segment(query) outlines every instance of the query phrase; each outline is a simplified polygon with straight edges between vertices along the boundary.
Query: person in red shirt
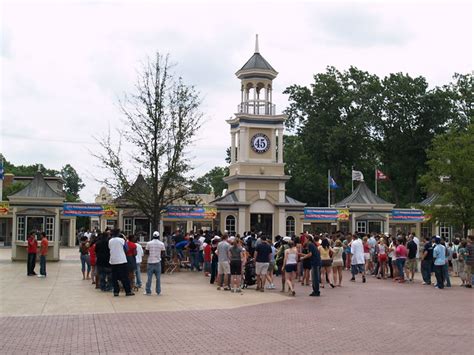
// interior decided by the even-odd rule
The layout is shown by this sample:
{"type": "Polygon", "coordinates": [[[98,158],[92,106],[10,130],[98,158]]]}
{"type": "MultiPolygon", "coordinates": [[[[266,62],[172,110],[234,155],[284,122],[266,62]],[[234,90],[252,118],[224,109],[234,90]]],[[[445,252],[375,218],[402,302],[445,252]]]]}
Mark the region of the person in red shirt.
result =
{"type": "Polygon", "coordinates": [[[27,240],[27,251],[28,255],[27,262],[27,276],[35,276],[36,274],[34,270],[36,262],[37,246],[37,241],[34,232],[31,232],[27,240]]]}
{"type": "Polygon", "coordinates": [[[91,274],[92,284],[96,284],[96,288],[99,288],[98,284],[99,284],[96,280],[96,273],[97,275],[96,268],[96,261],[95,244],[97,240],[97,236],[93,236],[91,242],[91,246],[89,247],[89,251],[91,267],[91,274]]]}
{"type": "Polygon", "coordinates": [[[204,269],[205,275],[206,277],[210,276],[211,268],[211,252],[212,254],[211,240],[207,239],[206,238],[204,249],[203,247],[204,257],[204,269]]]}
{"type": "Polygon", "coordinates": [[[130,281],[131,289],[137,289],[135,285],[135,275],[137,266],[136,259],[137,251],[137,247],[135,243],[137,239],[134,235],[130,235],[129,237],[128,235],[128,239],[126,242],[128,247],[126,252],[127,264],[129,276],[130,281]]]}
{"type": "Polygon", "coordinates": [[[38,275],[39,278],[43,278],[46,277],[46,259],[48,252],[48,245],[49,243],[46,235],[43,231],[41,234],[42,235],[40,251],[40,275],[38,275]]]}

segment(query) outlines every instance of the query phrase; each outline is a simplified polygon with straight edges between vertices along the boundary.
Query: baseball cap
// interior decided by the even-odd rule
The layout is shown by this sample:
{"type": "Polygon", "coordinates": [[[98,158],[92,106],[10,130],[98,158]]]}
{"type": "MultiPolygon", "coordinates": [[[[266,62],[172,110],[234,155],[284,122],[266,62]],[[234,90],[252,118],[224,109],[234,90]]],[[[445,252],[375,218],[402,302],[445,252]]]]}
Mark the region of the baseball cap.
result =
{"type": "Polygon", "coordinates": [[[153,232],[153,238],[159,238],[160,235],[158,231],[154,231],[156,232],[153,232]]]}

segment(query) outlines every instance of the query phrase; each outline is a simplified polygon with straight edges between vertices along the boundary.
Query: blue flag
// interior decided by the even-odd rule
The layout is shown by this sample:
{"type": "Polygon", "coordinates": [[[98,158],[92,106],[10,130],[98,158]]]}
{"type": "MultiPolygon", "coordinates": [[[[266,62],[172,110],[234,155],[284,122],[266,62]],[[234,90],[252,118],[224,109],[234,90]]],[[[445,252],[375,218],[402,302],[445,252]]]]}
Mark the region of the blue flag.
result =
{"type": "Polygon", "coordinates": [[[337,184],[335,181],[331,176],[330,178],[330,188],[335,189],[337,189],[341,187],[338,185],[337,184]]]}
{"type": "MultiPolygon", "coordinates": [[[[3,162],[0,162],[0,180],[3,180],[4,178],[4,171],[3,162]]],[[[0,199],[1,201],[1,197],[0,195],[0,199]]]]}

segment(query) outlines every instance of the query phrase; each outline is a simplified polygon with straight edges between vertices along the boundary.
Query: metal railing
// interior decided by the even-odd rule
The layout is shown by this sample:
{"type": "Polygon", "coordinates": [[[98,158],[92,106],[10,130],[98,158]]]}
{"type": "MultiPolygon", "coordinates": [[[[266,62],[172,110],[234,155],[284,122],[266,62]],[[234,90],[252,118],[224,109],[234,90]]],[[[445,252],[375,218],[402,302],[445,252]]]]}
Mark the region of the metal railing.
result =
{"type": "Polygon", "coordinates": [[[255,115],[276,115],[276,106],[270,102],[263,100],[249,100],[242,103],[237,106],[238,113],[243,113],[255,115]]]}

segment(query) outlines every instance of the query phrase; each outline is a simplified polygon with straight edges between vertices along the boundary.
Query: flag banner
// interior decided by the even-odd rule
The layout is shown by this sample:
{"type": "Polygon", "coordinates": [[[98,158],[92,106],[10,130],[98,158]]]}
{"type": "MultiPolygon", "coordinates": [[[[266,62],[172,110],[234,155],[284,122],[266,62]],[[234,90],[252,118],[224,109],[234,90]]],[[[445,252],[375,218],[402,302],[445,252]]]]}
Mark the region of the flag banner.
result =
{"type": "MultiPolygon", "coordinates": [[[[3,180],[4,178],[4,171],[3,162],[0,162],[0,180],[3,180]]],[[[0,195],[0,199],[1,201],[1,197],[0,195]]]]}
{"type": "Polygon", "coordinates": [[[390,180],[389,179],[389,177],[380,170],[378,169],[376,169],[376,176],[377,180],[382,181],[390,180]]]}
{"type": "Polygon", "coordinates": [[[349,209],[333,209],[313,208],[309,207],[304,209],[304,219],[308,221],[327,221],[332,222],[341,221],[345,221],[349,220],[349,209]]]}
{"type": "Polygon", "coordinates": [[[5,215],[9,213],[9,202],[1,202],[0,200],[0,215],[5,215]]]}
{"type": "Polygon", "coordinates": [[[352,170],[352,180],[355,181],[364,181],[364,177],[361,171],[358,171],[352,170]]]}
{"type": "Polygon", "coordinates": [[[424,211],[416,209],[393,209],[390,218],[392,221],[407,222],[423,222],[430,218],[427,216],[425,216],[424,211]]]}
{"type": "Polygon", "coordinates": [[[114,217],[118,216],[118,212],[116,206],[112,205],[108,204],[110,205],[102,205],[103,213],[104,216],[109,217],[114,217]]]}
{"type": "Polygon", "coordinates": [[[330,179],[330,188],[335,189],[339,189],[340,187],[331,176],[330,179]]]}
{"type": "Polygon", "coordinates": [[[165,208],[165,212],[163,215],[164,218],[179,219],[215,219],[217,216],[217,209],[213,207],[207,207],[185,206],[169,206],[165,208]]]}

